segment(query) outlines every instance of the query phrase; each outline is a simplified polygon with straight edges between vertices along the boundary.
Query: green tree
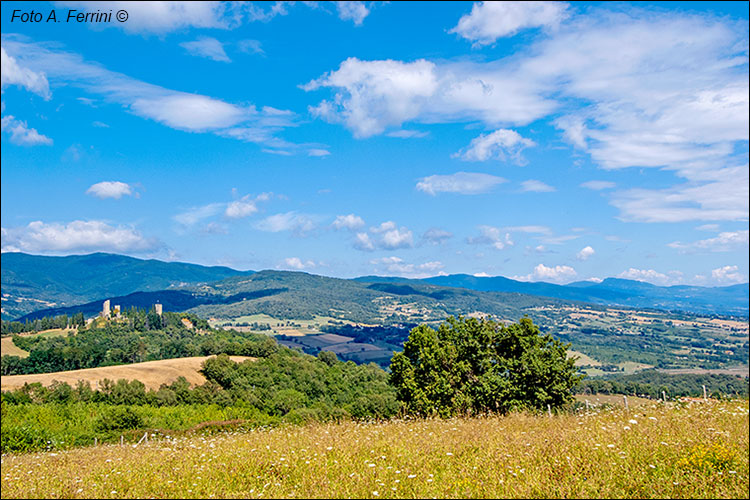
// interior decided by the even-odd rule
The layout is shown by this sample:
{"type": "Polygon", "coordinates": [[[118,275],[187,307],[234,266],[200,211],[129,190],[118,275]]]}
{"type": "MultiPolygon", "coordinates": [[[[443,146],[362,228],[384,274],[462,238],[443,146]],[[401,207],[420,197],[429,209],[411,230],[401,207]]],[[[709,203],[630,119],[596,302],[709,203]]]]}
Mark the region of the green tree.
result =
{"type": "Polygon", "coordinates": [[[506,412],[515,409],[546,409],[547,405],[557,409],[572,400],[572,389],[582,377],[576,373],[573,359],[567,357],[568,344],[564,344],[547,334],[542,334],[529,318],[522,318],[518,323],[507,326],[491,320],[478,320],[474,318],[451,317],[436,330],[422,324],[412,330],[402,352],[393,355],[389,381],[396,389],[398,399],[403,402],[410,413],[422,415],[439,415],[445,417],[462,413],[506,412]]]}

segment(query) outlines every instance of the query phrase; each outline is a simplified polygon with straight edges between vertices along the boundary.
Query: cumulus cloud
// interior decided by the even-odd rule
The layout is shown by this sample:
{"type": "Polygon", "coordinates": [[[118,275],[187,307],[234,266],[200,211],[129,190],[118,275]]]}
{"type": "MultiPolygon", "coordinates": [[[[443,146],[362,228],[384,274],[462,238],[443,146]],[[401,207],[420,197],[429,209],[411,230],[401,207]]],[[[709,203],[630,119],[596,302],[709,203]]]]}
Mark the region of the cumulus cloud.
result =
{"type": "Polygon", "coordinates": [[[574,268],[564,265],[553,266],[549,267],[539,263],[529,275],[521,276],[515,276],[512,278],[521,281],[542,281],[556,283],[560,284],[569,282],[575,279],[577,275],[577,273],[574,268]]]}
{"type": "Polygon", "coordinates": [[[211,59],[215,61],[226,62],[231,62],[224,49],[223,44],[216,39],[211,37],[202,36],[193,41],[179,43],[184,48],[191,54],[200,57],[211,59]]]}
{"type": "Polygon", "coordinates": [[[338,1],[336,4],[339,18],[343,20],[351,20],[356,26],[360,26],[365,18],[369,15],[370,11],[363,1],[338,1]]]}
{"type": "Polygon", "coordinates": [[[296,270],[308,269],[316,266],[315,261],[308,260],[303,262],[300,258],[296,257],[293,257],[284,259],[284,264],[287,268],[298,269],[296,270]]]}
{"type": "MultiPolygon", "coordinates": [[[[745,220],[748,212],[748,166],[737,161],[748,137],[749,96],[746,27],[727,18],[647,9],[598,9],[571,17],[548,35],[505,58],[483,61],[364,61],[352,58],[342,62],[339,68],[305,85],[306,90],[330,88],[333,95],[314,108],[314,113],[331,122],[344,123],[359,138],[402,127],[406,122],[432,123],[479,122],[488,127],[522,126],[546,116],[574,146],[587,154],[603,169],[648,168],[666,169],[685,181],[669,187],[619,190],[611,194],[611,204],[619,209],[621,220],[644,222],[680,222],[692,220],[745,220]]],[[[475,8],[510,8],[513,4],[503,2],[475,8]]],[[[479,148],[474,158],[490,158],[492,153],[479,148]]]]}
{"type": "Polygon", "coordinates": [[[275,214],[268,217],[256,223],[254,227],[259,230],[269,232],[275,232],[289,231],[293,233],[297,236],[306,236],[317,227],[316,217],[311,215],[298,213],[291,210],[291,212],[275,214]]]}
{"type": "Polygon", "coordinates": [[[555,188],[537,180],[529,180],[521,182],[521,192],[553,192],[557,190],[555,188]]]}
{"type": "Polygon", "coordinates": [[[582,187],[593,190],[598,190],[611,189],[617,186],[614,182],[597,180],[591,180],[593,181],[588,181],[579,185],[582,187]]]}
{"type": "Polygon", "coordinates": [[[529,1],[497,2],[491,1],[489,2],[477,2],[472,7],[471,13],[461,17],[456,27],[450,30],[449,33],[455,33],[468,40],[473,42],[475,47],[492,44],[499,38],[511,36],[526,28],[547,27],[556,27],[566,16],[566,10],[568,6],[566,3],[547,1],[529,1]]]}
{"type": "Polygon", "coordinates": [[[155,239],[144,238],[134,227],[124,226],[114,226],[102,221],[92,220],[78,220],[65,224],[34,221],[23,227],[2,229],[2,251],[19,251],[23,252],[47,254],[78,252],[93,252],[97,251],[127,253],[146,253],[157,249],[162,245],[155,239]]]}
{"type": "Polygon", "coordinates": [[[479,194],[487,192],[500,183],[507,182],[504,178],[488,174],[478,173],[459,172],[451,175],[434,175],[423,178],[417,183],[416,188],[421,191],[434,196],[440,192],[455,193],[468,195],[479,194]]]}
{"type": "Polygon", "coordinates": [[[368,233],[362,232],[356,234],[353,244],[354,248],[364,251],[372,251],[376,248],[374,244],[368,233]]]}
{"type": "Polygon", "coordinates": [[[506,129],[500,129],[488,134],[483,134],[473,139],[468,147],[464,150],[460,151],[452,156],[469,161],[486,161],[492,159],[496,159],[501,161],[505,161],[509,158],[516,163],[521,164],[525,163],[521,153],[524,149],[535,145],[534,141],[523,137],[514,130],[506,129]]]}
{"type": "Polygon", "coordinates": [[[10,134],[10,141],[15,144],[24,146],[45,145],[52,145],[54,140],[44,135],[38,133],[36,129],[28,127],[26,121],[17,120],[11,115],[6,115],[0,120],[2,132],[10,134]]]}
{"type": "Polygon", "coordinates": [[[474,245],[490,245],[496,249],[501,250],[514,245],[509,232],[505,232],[504,236],[500,228],[486,225],[479,225],[480,235],[475,237],[471,237],[467,239],[467,243],[474,245]]]}
{"type": "Polygon", "coordinates": [[[402,276],[414,278],[422,278],[430,276],[434,276],[436,272],[442,270],[445,266],[439,261],[432,261],[419,264],[408,263],[396,256],[390,256],[371,260],[370,263],[376,266],[376,269],[383,269],[389,273],[393,273],[402,276]]]}
{"type": "Polygon", "coordinates": [[[365,232],[360,232],[356,234],[353,243],[354,248],[365,251],[372,251],[376,249],[395,250],[393,249],[410,248],[413,246],[413,232],[404,226],[399,227],[394,221],[386,221],[377,226],[369,227],[369,233],[365,232]]]}
{"type": "Polygon", "coordinates": [[[265,53],[261,46],[261,42],[257,40],[251,39],[243,39],[245,40],[240,40],[237,44],[239,51],[246,53],[264,55],[265,53]]]}
{"type": "Polygon", "coordinates": [[[324,87],[331,87],[345,89],[333,102],[323,101],[317,106],[309,108],[312,114],[332,122],[342,122],[352,129],[356,137],[366,137],[380,133],[388,126],[396,126],[404,121],[418,116],[420,109],[420,100],[428,97],[435,92],[437,85],[437,78],[434,72],[434,64],[423,59],[410,63],[390,60],[369,62],[350,57],[342,63],[338,71],[329,73],[302,86],[306,92],[324,87]],[[340,113],[338,107],[344,108],[340,113]]]}
{"type": "Polygon", "coordinates": [[[251,215],[257,212],[256,200],[253,200],[249,194],[239,199],[228,203],[224,213],[227,218],[243,218],[251,215]]]}
{"type": "Polygon", "coordinates": [[[173,219],[180,224],[187,227],[191,226],[199,222],[217,215],[225,209],[226,204],[222,203],[213,203],[205,205],[193,207],[174,216],[173,219]]]}
{"type": "Polygon", "coordinates": [[[634,280],[652,283],[653,284],[663,285],[670,282],[670,277],[663,273],[658,272],[652,269],[643,269],[629,268],[629,269],[618,274],[618,278],[634,280]]]}
{"type": "Polygon", "coordinates": [[[17,85],[22,87],[31,92],[38,94],[46,100],[50,99],[51,95],[48,82],[43,72],[35,72],[18,64],[17,60],[13,57],[7,54],[5,48],[0,47],[0,88],[4,90],[7,85],[17,85]]]}
{"type": "Polygon", "coordinates": [[[422,239],[433,245],[442,245],[446,241],[454,236],[453,233],[434,227],[429,229],[422,235],[422,239]]]}
{"type": "Polygon", "coordinates": [[[355,230],[360,228],[364,226],[365,224],[364,220],[360,217],[354,214],[349,214],[347,215],[341,215],[337,216],[332,225],[335,229],[342,229],[355,230]]]}
{"type": "Polygon", "coordinates": [[[587,246],[582,249],[576,254],[577,259],[583,261],[588,260],[591,256],[595,254],[595,250],[590,246],[587,246]]]}
{"type": "Polygon", "coordinates": [[[696,241],[691,243],[673,242],[668,244],[669,248],[674,248],[686,253],[705,252],[725,252],[748,247],[749,237],[749,230],[741,230],[734,232],[721,232],[717,237],[696,241]]]}
{"type": "Polygon", "coordinates": [[[117,181],[104,181],[91,185],[85,193],[102,199],[107,198],[119,199],[123,196],[129,196],[133,194],[133,188],[129,184],[117,181]]]}
{"type": "Polygon", "coordinates": [[[735,284],[749,281],[746,276],[741,275],[736,265],[729,265],[714,269],[710,272],[712,277],[716,282],[723,284],[735,284]]]}

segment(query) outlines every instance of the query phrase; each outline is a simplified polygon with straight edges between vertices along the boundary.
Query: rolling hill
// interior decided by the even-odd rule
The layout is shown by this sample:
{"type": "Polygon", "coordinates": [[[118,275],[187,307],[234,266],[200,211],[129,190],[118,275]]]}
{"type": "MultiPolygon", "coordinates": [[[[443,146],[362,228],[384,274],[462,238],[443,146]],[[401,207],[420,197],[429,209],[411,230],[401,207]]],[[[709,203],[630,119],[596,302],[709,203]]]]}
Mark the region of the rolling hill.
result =
{"type": "Polygon", "coordinates": [[[426,283],[447,287],[457,287],[480,291],[511,292],[569,300],[581,301],[595,304],[682,311],[694,313],[734,315],[747,316],[750,297],[750,288],[748,284],[741,284],[723,287],[674,286],[664,287],[638,281],[614,278],[607,278],[600,283],[590,282],[576,282],[565,285],[559,285],[542,282],[522,282],[503,277],[479,277],[463,274],[439,276],[417,280],[395,277],[364,276],[354,279],[361,282],[394,283],[426,283]]]}
{"type": "Polygon", "coordinates": [[[127,295],[138,291],[145,292],[179,288],[200,283],[213,282],[232,276],[252,274],[224,267],[210,267],[193,264],[138,259],[121,255],[101,253],[60,257],[43,256],[7,252],[1,254],[2,319],[13,319],[38,310],[71,306],[111,297],[127,295]]]}

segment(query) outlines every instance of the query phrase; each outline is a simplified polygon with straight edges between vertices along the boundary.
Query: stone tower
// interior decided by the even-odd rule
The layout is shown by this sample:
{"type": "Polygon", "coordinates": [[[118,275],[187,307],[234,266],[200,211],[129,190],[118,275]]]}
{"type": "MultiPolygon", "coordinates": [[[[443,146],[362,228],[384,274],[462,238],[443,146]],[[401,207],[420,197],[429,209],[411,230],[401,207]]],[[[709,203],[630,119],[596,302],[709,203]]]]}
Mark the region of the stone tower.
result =
{"type": "Polygon", "coordinates": [[[161,316],[163,311],[162,306],[162,304],[158,303],[154,305],[155,311],[159,316],[161,316]]]}
{"type": "Polygon", "coordinates": [[[109,318],[110,316],[110,300],[105,300],[103,304],[102,310],[101,314],[103,318],[109,318]]]}

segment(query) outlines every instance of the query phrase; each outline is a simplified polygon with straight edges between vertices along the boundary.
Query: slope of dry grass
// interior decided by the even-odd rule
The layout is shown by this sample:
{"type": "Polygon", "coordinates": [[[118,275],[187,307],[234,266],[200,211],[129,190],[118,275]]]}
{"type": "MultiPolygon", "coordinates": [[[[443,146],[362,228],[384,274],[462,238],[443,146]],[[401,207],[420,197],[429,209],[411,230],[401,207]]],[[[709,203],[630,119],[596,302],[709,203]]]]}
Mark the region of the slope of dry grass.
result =
{"type": "Polygon", "coordinates": [[[505,417],[441,420],[392,421],[384,423],[319,424],[155,441],[138,447],[111,445],[54,453],[2,456],[2,495],[6,498],[48,497],[85,498],[258,498],[262,497],[343,498],[422,498],[427,497],[498,498],[748,498],[748,405],[747,400],[679,405],[647,404],[629,412],[619,409],[550,417],[516,414],[505,417]]]}
{"type": "MultiPolygon", "coordinates": [[[[26,383],[40,382],[46,386],[50,384],[55,380],[75,386],[78,380],[82,380],[90,382],[93,388],[97,387],[98,382],[106,378],[112,380],[126,379],[131,380],[139,380],[145,384],[147,388],[157,389],[164,383],[169,384],[181,376],[185,377],[192,385],[199,385],[205,383],[206,379],[199,373],[202,363],[211,356],[181,358],[105,367],[40,374],[4,376],[0,379],[0,384],[3,391],[16,389],[21,387],[26,383]]],[[[253,358],[238,356],[230,356],[232,360],[238,362],[253,358]]]]}

